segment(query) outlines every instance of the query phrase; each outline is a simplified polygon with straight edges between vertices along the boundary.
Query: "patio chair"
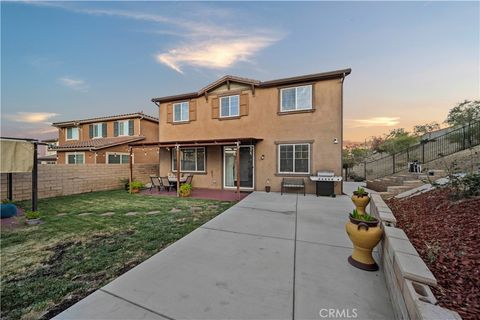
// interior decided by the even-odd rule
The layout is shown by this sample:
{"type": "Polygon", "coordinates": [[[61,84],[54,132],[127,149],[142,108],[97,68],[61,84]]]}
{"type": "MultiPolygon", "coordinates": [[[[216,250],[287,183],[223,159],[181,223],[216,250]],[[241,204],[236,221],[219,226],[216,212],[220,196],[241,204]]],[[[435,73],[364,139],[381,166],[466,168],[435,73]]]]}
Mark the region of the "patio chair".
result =
{"type": "Polygon", "coordinates": [[[188,184],[192,185],[193,175],[188,175],[186,179],[185,183],[188,184]]]}
{"type": "Polygon", "coordinates": [[[302,178],[284,178],[282,179],[281,190],[281,194],[282,196],[284,192],[285,193],[287,188],[292,188],[303,189],[304,196],[306,195],[305,186],[305,180],[302,178]]]}
{"type": "Polygon", "coordinates": [[[160,192],[162,188],[162,184],[158,176],[152,175],[150,175],[151,187],[150,185],[149,191],[153,190],[151,189],[153,188],[157,188],[160,192]]]}
{"type": "Polygon", "coordinates": [[[170,182],[167,176],[163,177],[160,177],[159,180],[164,188],[165,189],[169,188],[168,189],[168,191],[170,191],[174,190],[176,186],[170,182]]]}

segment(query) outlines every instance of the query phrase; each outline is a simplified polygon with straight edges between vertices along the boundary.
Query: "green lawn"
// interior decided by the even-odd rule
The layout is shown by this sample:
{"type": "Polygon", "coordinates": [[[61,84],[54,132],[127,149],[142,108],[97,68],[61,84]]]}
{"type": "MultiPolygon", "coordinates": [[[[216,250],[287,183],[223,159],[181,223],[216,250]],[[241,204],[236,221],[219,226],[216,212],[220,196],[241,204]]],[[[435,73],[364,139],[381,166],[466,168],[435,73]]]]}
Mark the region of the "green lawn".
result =
{"type": "MultiPolygon", "coordinates": [[[[39,209],[42,213],[43,224],[36,226],[23,226],[10,230],[1,230],[1,319],[27,319],[50,318],[146,259],[187,234],[204,223],[230,207],[233,203],[216,201],[167,197],[159,197],[130,194],[120,190],[85,194],[39,200],[39,209]],[[141,212],[137,215],[125,216],[126,212],[141,212]],[[157,210],[161,213],[147,215],[146,212],[157,210]],[[111,216],[100,216],[106,212],[116,212],[111,216]],[[86,212],[92,212],[92,215],[78,216],[86,212]],[[191,206],[199,207],[193,214],[191,206]],[[170,212],[173,207],[180,210],[174,213],[170,212]]],[[[29,209],[30,202],[20,202],[19,206],[29,209]]]]}

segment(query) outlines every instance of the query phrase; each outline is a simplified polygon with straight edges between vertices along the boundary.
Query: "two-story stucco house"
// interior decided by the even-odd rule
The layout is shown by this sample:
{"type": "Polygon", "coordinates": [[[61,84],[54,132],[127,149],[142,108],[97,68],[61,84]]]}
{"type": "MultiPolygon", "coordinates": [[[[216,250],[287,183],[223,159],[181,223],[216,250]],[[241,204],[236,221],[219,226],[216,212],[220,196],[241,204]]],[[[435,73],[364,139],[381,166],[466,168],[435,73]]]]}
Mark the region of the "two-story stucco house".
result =
{"type": "MultiPolygon", "coordinates": [[[[180,148],[181,172],[189,172],[194,174],[193,187],[221,189],[235,189],[238,176],[242,190],[264,190],[266,185],[270,185],[272,191],[280,191],[281,182],[283,177],[304,177],[307,184],[307,192],[313,193],[316,185],[307,178],[319,170],[332,172],[341,177],[343,85],[344,79],[352,70],[345,69],[335,71],[267,81],[261,81],[231,76],[226,76],[195,92],[151,99],[159,108],[159,120],[160,175],[166,175],[170,172],[176,172],[176,147],[180,148]],[[237,143],[239,144],[239,159],[235,158],[237,143]]],[[[335,189],[335,193],[341,193],[342,188],[340,182],[335,189]]]]}
{"type": "MultiPolygon", "coordinates": [[[[58,157],[57,164],[120,164],[129,163],[129,148],[127,144],[138,141],[144,141],[146,142],[158,140],[158,119],[154,117],[147,115],[142,112],[135,113],[61,122],[51,124],[59,129],[59,144],[49,149],[56,151],[58,157]]],[[[146,153],[141,150],[137,150],[133,155],[133,163],[158,163],[158,152],[152,152],[146,153]]]]}

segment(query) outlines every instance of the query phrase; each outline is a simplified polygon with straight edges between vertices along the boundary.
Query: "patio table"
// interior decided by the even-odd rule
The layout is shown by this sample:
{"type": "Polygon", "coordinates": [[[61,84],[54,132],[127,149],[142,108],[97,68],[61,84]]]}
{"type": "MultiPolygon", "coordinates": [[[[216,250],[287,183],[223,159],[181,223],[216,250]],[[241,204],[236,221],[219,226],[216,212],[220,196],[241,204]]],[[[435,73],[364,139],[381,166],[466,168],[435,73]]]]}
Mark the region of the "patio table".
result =
{"type": "MultiPolygon", "coordinates": [[[[175,177],[168,177],[169,182],[175,183],[177,182],[177,178],[175,177]]],[[[187,177],[180,177],[180,183],[185,183],[187,179],[187,177]]]]}

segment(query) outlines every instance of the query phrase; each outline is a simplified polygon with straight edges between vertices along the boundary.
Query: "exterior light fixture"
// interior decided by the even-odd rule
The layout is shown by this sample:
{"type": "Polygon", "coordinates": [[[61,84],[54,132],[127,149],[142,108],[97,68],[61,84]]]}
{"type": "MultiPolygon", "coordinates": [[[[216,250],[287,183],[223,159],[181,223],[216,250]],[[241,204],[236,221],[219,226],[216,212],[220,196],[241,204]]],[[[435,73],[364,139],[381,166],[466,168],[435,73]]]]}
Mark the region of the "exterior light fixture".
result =
{"type": "Polygon", "coordinates": [[[265,155],[262,154],[261,156],[261,160],[264,160],[265,159],[265,155]]]}
{"type": "Polygon", "coordinates": [[[333,141],[334,144],[338,144],[339,143],[337,138],[334,138],[333,141]]]}

